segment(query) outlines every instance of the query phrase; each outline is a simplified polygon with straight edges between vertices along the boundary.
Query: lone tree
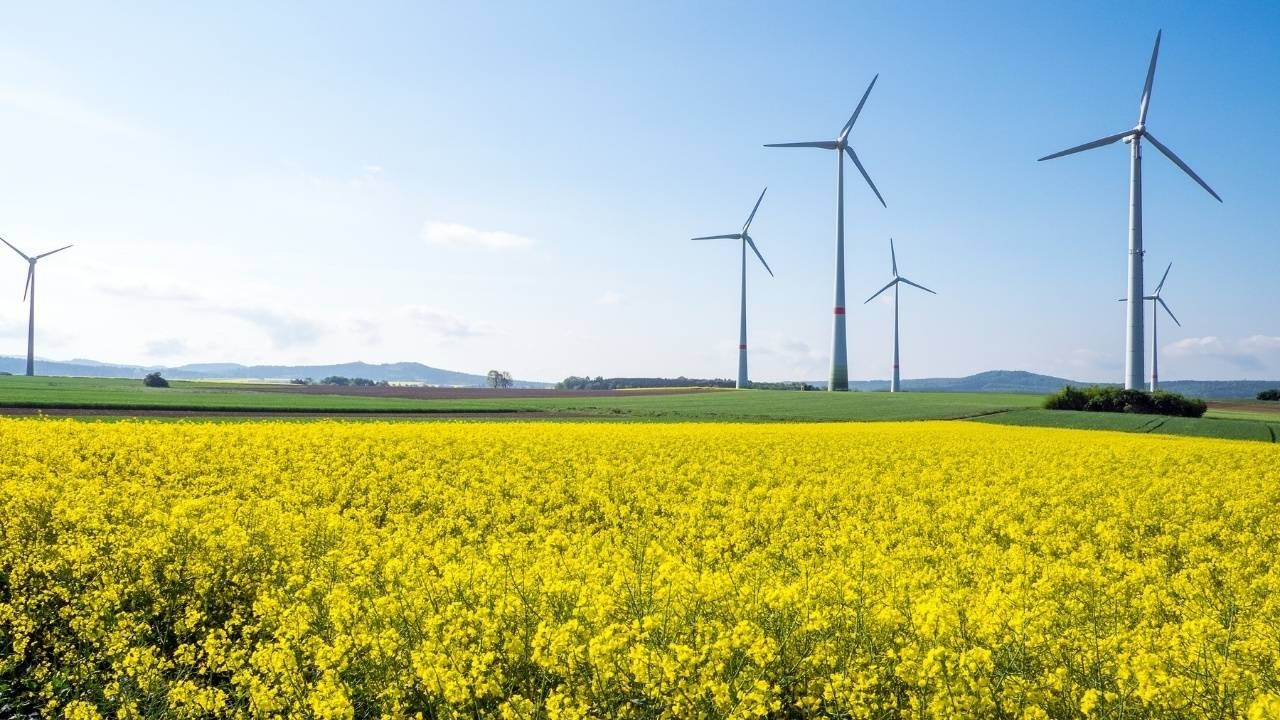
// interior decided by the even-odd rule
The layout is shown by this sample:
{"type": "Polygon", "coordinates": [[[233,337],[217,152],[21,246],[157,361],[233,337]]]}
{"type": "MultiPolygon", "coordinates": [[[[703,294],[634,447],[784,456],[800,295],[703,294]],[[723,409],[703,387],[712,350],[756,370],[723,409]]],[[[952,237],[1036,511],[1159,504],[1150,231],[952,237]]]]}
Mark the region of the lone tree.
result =
{"type": "Polygon", "coordinates": [[[146,387],[165,388],[169,387],[168,381],[161,376],[159,371],[149,373],[144,377],[143,382],[146,387]]]}
{"type": "Polygon", "coordinates": [[[487,375],[487,386],[496,389],[505,388],[509,388],[513,386],[513,380],[511,375],[508,371],[490,370],[487,375]]]}

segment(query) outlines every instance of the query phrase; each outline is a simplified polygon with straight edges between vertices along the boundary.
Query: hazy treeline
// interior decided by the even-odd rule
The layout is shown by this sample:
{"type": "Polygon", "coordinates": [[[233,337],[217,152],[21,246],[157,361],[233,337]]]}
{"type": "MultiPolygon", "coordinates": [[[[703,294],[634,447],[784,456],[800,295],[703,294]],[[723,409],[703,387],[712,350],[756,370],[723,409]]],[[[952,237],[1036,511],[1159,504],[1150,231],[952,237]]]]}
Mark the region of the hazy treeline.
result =
{"type": "MultiPolygon", "coordinates": [[[[735,388],[735,381],[722,378],[687,378],[683,376],[675,378],[645,377],[615,378],[570,376],[558,383],[555,388],[565,390],[603,390],[680,387],[702,387],[735,388]]],[[[757,389],[794,390],[818,390],[814,385],[798,382],[752,382],[751,387],[757,389]]]]}

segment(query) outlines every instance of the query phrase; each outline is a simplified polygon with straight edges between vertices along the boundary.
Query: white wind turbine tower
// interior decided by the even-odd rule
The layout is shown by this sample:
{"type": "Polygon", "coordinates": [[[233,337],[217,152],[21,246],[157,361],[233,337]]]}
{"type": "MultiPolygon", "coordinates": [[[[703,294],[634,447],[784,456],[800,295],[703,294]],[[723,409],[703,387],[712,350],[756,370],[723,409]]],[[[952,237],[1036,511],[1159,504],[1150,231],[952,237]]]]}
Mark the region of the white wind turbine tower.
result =
{"type": "Polygon", "coordinates": [[[789,147],[816,148],[836,151],[838,156],[836,266],[835,271],[835,293],[831,367],[828,384],[828,391],[848,391],[848,374],[844,280],[844,179],[843,160],[846,152],[883,206],[887,206],[853,149],[847,142],[848,135],[859,115],[879,75],[872,80],[853,113],[834,141],[823,141],[769,144],[764,147],[789,147]]]}
{"type": "MultiPolygon", "coordinates": [[[[1181,324],[1160,295],[1172,265],[1170,261],[1160,281],[1152,295],[1146,296],[1142,299],[1152,301],[1153,312],[1152,325],[1152,373],[1149,388],[1152,392],[1157,391],[1159,382],[1158,367],[1158,324],[1159,308],[1162,307],[1172,320],[1181,328],[1181,324]]],[[[1127,301],[1122,297],[1121,302],[1127,301]]]]}
{"type": "Polygon", "coordinates": [[[1215,191],[1171,150],[1156,139],[1146,127],[1146,118],[1150,100],[1161,35],[1158,30],[1139,107],[1138,123],[1131,129],[1041,158],[1047,160],[1111,144],[1122,139],[1130,146],[1131,166],[1128,276],[1125,375],[1125,389],[1141,388],[1143,382],[1144,360],[1143,298],[1142,192],[1141,177],[1141,141],[1146,139],[1216,199],[1222,201],[1215,191]]]}
{"type": "Polygon", "coordinates": [[[0,242],[3,242],[28,262],[28,271],[24,289],[23,299],[29,301],[29,313],[28,342],[26,368],[26,376],[34,376],[34,329],[35,313],[34,309],[35,295],[35,271],[37,261],[43,258],[71,247],[71,244],[36,256],[28,256],[3,238],[0,238],[0,242]]]}
{"type": "Polygon", "coordinates": [[[741,241],[741,289],[739,355],[738,373],[736,386],[740,389],[749,387],[747,362],[746,303],[746,250],[749,245],[772,278],[773,274],[747,231],[767,191],[767,186],[762,192],[740,232],[729,234],[691,238],[695,241],[722,239],[733,239],[741,241]]]}
{"type": "Polygon", "coordinates": [[[892,375],[890,387],[890,392],[898,392],[900,388],[900,361],[899,338],[899,286],[904,283],[936,295],[935,292],[906,278],[899,275],[896,263],[896,255],[891,237],[891,256],[893,279],[864,302],[864,304],[868,303],[890,288],[893,288],[893,305],[894,309],[893,318],[893,352],[892,375]]]}

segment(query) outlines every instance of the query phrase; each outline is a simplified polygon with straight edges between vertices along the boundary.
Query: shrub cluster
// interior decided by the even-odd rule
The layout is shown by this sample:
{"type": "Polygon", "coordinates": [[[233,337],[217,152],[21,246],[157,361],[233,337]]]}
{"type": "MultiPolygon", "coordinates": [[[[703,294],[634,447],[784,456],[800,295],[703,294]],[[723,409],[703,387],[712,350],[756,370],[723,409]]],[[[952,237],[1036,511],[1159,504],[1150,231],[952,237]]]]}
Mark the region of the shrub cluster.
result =
{"type": "Polygon", "coordinates": [[[1120,412],[1167,415],[1182,417],[1201,417],[1207,410],[1207,404],[1202,400],[1164,391],[1147,392],[1141,390],[1094,386],[1079,388],[1065,386],[1060,390],[1047,398],[1044,405],[1046,409],[1104,412],[1120,412]]]}
{"type": "Polygon", "coordinates": [[[161,388],[166,388],[170,386],[167,380],[161,376],[161,373],[157,371],[146,374],[142,381],[146,387],[161,388]]]}
{"type": "MultiPolygon", "coordinates": [[[[319,381],[320,385],[367,387],[384,387],[390,385],[386,380],[376,381],[370,379],[357,377],[351,378],[340,376],[328,376],[319,381]]],[[[308,384],[307,382],[299,383],[295,380],[291,383],[296,384],[308,384]]],[[[311,379],[304,379],[308,381],[311,379]]]]}
{"type": "Polygon", "coordinates": [[[1270,401],[1280,401],[1280,389],[1270,389],[1259,392],[1257,396],[1257,400],[1270,401]]]}

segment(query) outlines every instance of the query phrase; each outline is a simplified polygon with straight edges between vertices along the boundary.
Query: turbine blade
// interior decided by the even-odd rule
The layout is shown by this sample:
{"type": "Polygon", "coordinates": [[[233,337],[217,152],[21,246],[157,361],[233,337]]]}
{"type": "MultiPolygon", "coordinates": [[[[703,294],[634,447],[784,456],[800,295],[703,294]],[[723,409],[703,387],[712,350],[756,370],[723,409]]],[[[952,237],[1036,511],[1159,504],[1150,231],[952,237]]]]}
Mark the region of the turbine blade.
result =
{"type": "Polygon", "coordinates": [[[764,259],[762,255],[749,235],[744,234],[743,238],[747,244],[748,244],[772,277],[774,276],[773,272],[764,259]]]}
{"type": "Polygon", "coordinates": [[[895,278],[863,302],[866,304],[877,297],[881,294],[888,289],[892,287],[899,282],[900,278],[895,277],[895,278]]]}
{"type": "Polygon", "coordinates": [[[23,301],[26,301],[30,287],[33,281],[34,266],[29,266],[28,274],[24,286],[23,301]]]}
{"type": "Polygon", "coordinates": [[[842,142],[846,138],[861,112],[870,93],[878,77],[878,73],[872,80],[851,116],[840,132],[839,138],[842,142]]]}
{"type": "Polygon", "coordinates": [[[764,147],[805,147],[827,149],[829,150],[837,148],[837,143],[833,141],[814,141],[812,142],[780,143],[772,144],[765,144],[764,147]]]}
{"type": "Polygon", "coordinates": [[[1143,92],[1140,102],[1140,112],[1138,124],[1142,126],[1145,122],[1150,101],[1154,75],[1161,38],[1162,30],[1158,30],[1150,61],[1143,92]]]}
{"type": "Polygon", "coordinates": [[[741,239],[742,235],[738,233],[733,234],[729,234],[709,236],[690,238],[694,241],[722,239],[741,239]]]}
{"type": "Polygon", "coordinates": [[[890,238],[891,249],[891,253],[892,271],[894,276],[898,278],[898,271],[896,263],[896,254],[894,248],[893,240],[894,239],[890,238]]]}
{"type": "Polygon", "coordinates": [[[69,245],[35,256],[35,259],[43,258],[72,247],[74,245],[69,245]]]}
{"type": "Polygon", "coordinates": [[[762,201],[766,191],[768,190],[766,186],[760,195],[747,220],[743,227],[742,232],[745,235],[762,201]]]}
{"type": "Polygon", "coordinates": [[[1156,287],[1154,294],[1158,296],[1168,275],[1171,268],[1171,261],[1167,267],[1160,281],[1156,287]]]}
{"type": "Polygon", "coordinates": [[[902,282],[935,295],[938,293],[928,288],[914,282],[904,277],[897,278],[902,282]]]}
{"type": "Polygon", "coordinates": [[[1181,324],[1171,311],[1168,306],[1162,298],[1156,298],[1156,301],[1160,304],[1179,327],[1181,327],[1181,324]]]}
{"type": "Polygon", "coordinates": [[[1185,172],[1211,195],[1220,202],[1222,202],[1221,197],[1202,179],[1174,153],[1168,148],[1161,143],[1152,135],[1148,132],[1144,132],[1144,136],[1160,151],[1185,172]]]}
{"type": "Polygon", "coordinates": [[[1060,157],[1111,144],[1128,136],[1133,134],[1134,130],[1126,130],[1126,131],[1084,144],[1056,153],[1041,158],[1037,161],[1043,161],[1060,157]]]}
{"type": "Polygon", "coordinates": [[[883,198],[861,163],[853,149],[846,145],[845,150],[853,162],[884,207],[888,208],[883,198]]]}
{"type": "Polygon", "coordinates": [[[30,258],[19,250],[5,239],[0,236],[0,242],[2,242],[13,250],[18,254],[25,260],[30,260],[30,258]]]}

